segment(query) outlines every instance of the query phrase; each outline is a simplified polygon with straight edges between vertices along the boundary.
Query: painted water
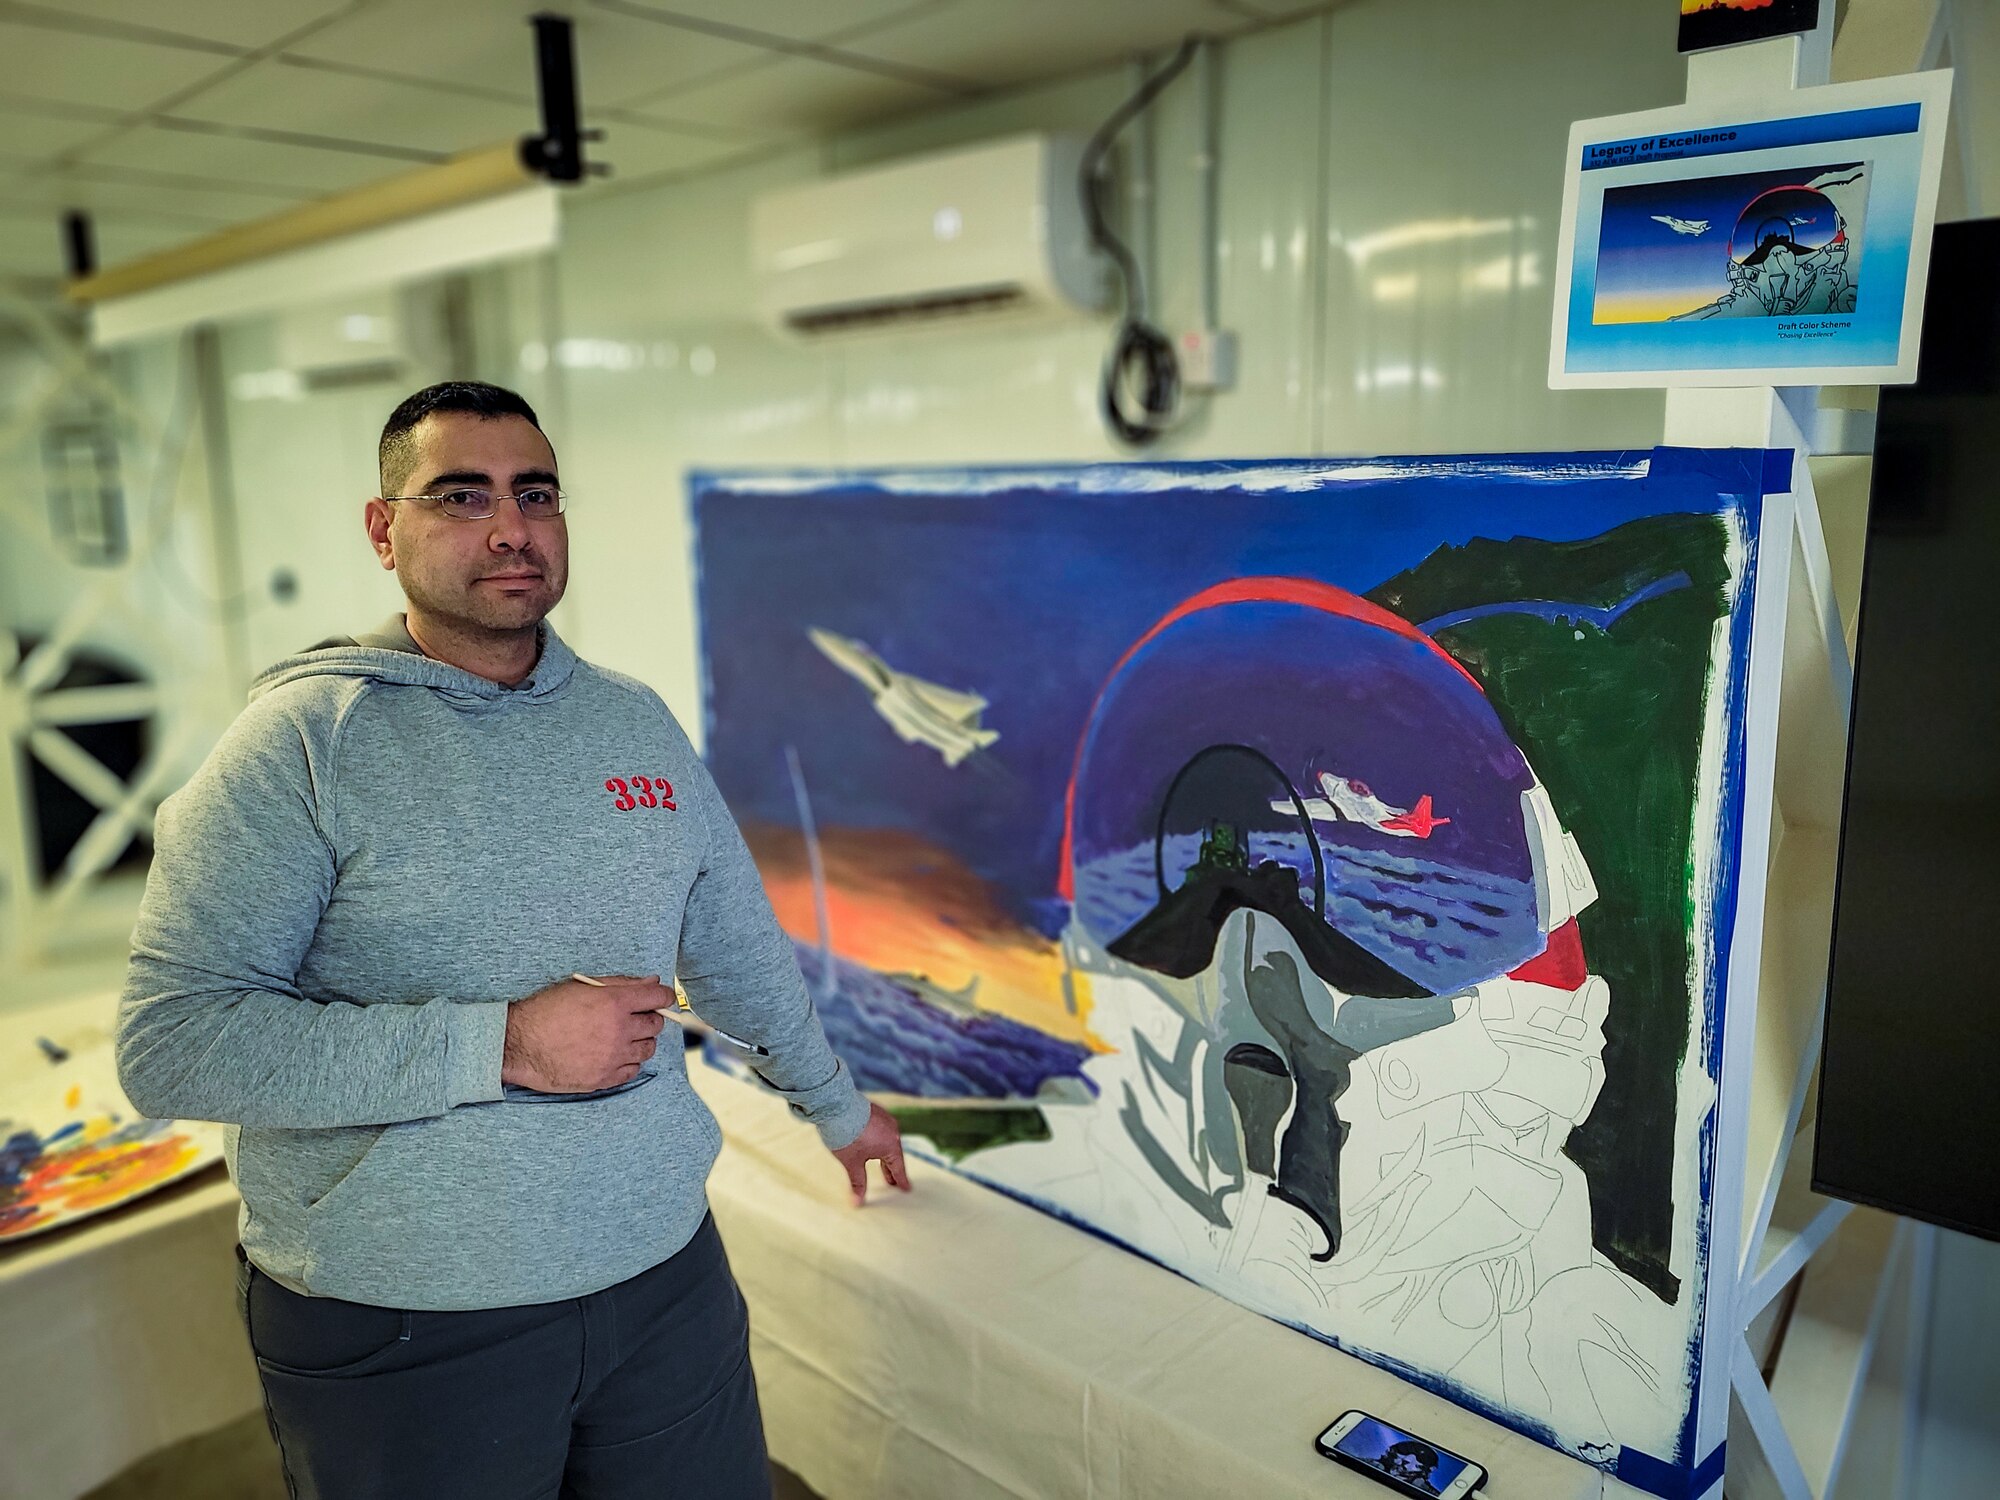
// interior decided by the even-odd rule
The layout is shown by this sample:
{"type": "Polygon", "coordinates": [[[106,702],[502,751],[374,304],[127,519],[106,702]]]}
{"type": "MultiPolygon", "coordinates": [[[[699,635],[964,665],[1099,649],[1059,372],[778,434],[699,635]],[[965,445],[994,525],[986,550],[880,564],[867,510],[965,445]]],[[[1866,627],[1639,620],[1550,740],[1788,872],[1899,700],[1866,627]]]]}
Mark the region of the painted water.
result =
{"type": "Polygon", "coordinates": [[[961,1014],[920,996],[914,988],[834,955],[835,982],[830,988],[821,977],[827,960],[813,947],[794,944],[828,1040],[863,1090],[942,1099],[1017,1099],[1034,1097],[1051,1079],[1072,1078],[1088,1090],[1081,1066],[1092,1053],[1082,1044],[1061,1040],[1004,1016],[984,1012],[961,1014]]]}
{"type": "MultiPolygon", "coordinates": [[[[1451,993],[1507,972],[1536,955],[1543,948],[1534,883],[1474,868],[1437,861],[1393,847],[1418,841],[1358,833],[1377,842],[1375,847],[1319,840],[1325,867],[1327,917],[1334,928],[1398,970],[1437,993],[1451,993]]],[[[1112,943],[1152,910],[1159,898],[1155,846],[1151,841],[1079,866],[1076,879],[1077,911],[1086,928],[1103,943],[1112,943]]],[[[1250,864],[1273,860],[1299,875],[1301,900],[1310,908],[1317,904],[1311,840],[1301,832],[1250,831],[1244,838],[1250,864]]],[[[1198,856],[1203,834],[1168,834],[1159,858],[1169,890],[1176,888],[1198,856]]]]}

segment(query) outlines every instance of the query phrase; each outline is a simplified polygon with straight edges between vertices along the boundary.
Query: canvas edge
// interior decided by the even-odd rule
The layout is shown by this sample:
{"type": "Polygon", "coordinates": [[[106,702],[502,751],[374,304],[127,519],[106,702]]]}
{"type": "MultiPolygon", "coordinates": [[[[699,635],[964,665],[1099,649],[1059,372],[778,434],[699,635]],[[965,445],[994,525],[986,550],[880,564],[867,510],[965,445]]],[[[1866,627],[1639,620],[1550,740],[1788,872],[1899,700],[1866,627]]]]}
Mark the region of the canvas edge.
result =
{"type": "Polygon", "coordinates": [[[1740,834],[1737,841],[1734,909],[1729,920],[1717,1075],[1718,1095],[1708,1129],[1711,1191],[1695,1389],[1685,1460],[1692,1468],[1702,1467],[1727,1439],[1734,1344],[1739,1338],[1740,1248],[1746,1216],[1744,1203],[1751,1074],[1768,889],[1768,866],[1775,830],[1776,754],[1798,500],[1796,486],[1762,496],[1742,726],[1740,834]]]}

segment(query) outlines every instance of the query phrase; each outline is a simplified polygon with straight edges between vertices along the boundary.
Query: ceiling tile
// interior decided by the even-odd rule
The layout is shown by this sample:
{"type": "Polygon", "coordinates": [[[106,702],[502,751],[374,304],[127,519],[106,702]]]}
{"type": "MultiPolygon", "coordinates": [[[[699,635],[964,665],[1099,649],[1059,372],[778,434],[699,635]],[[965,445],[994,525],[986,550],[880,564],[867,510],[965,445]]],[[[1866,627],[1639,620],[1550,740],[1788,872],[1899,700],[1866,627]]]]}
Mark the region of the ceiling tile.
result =
{"type": "MultiPolygon", "coordinates": [[[[0,204],[0,274],[60,276],[66,271],[64,240],[59,220],[55,216],[39,217],[31,210],[18,210],[10,205],[0,204]]],[[[99,263],[112,264],[141,256],[200,235],[203,230],[126,221],[101,221],[95,227],[99,263]]]]}
{"type": "MultiPolygon", "coordinates": [[[[368,68],[392,67],[398,72],[512,92],[531,104],[535,97],[533,34],[525,18],[546,6],[546,0],[488,0],[476,13],[481,23],[468,25],[468,8],[429,0],[385,0],[332,25],[292,50],[299,55],[368,68]]],[[[762,48],[593,8],[575,13],[580,93],[586,105],[614,103],[768,56],[762,48]]]]}
{"type": "Polygon", "coordinates": [[[0,212],[0,275],[24,275],[43,276],[62,273],[65,267],[60,230],[55,220],[40,221],[0,212]]]}
{"type": "Polygon", "coordinates": [[[308,190],[259,188],[223,181],[206,185],[200,180],[169,175],[158,182],[128,168],[72,163],[60,169],[26,175],[8,175],[14,164],[0,162],[0,196],[19,204],[44,204],[53,212],[71,206],[114,217],[124,216],[160,222],[186,221],[192,228],[206,222],[217,226],[280,211],[312,196],[308,190]]]}
{"type": "MultiPolygon", "coordinates": [[[[825,41],[914,9],[929,9],[929,4],[913,4],[913,0],[616,0],[615,10],[642,8],[700,23],[712,24],[794,39],[825,41]]],[[[605,6],[607,0],[589,0],[592,5],[605,6]]]]}
{"type": "Polygon", "coordinates": [[[39,161],[73,148],[103,133],[107,127],[104,121],[54,116],[31,101],[0,96],[0,144],[11,158],[39,161]]]}
{"type": "Polygon", "coordinates": [[[215,55],[110,38],[75,34],[0,20],[0,57],[6,57],[9,82],[31,80],[36,93],[55,100],[136,111],[227,66],[227,60],[215,55]]]}
{"type": "Polygon", "coordinates": [[[508,104],[443,92],[420,82],[403,82],[288,65],[278,59],[257,64],[176,106],[174,116],[244,126],[303,133],[448,154],[515,138],[539,128],[539,113],[531,103],[508,104]]]}
{"type": "Polygon", "coordinates": [[[315,195],[343,190],[410,169],[410,164],[343,152],[221,135],[200,134],[146,125],[124,133],[86,154],[84,161],[304,191],[315,195]]]}
{"type": "Polygon", "coordinates": [[[1220,0],[1230,9],[1252,16],[1268,20],[1283,20],[1296,18],[1311,13],[1332,10],[1352,0],[1220,0]]]}
{"type": "Polygon", "coordinates": [[[968,78],[988,87],[1025,82],[1173,47],[1188,33],[1224,34],[1257,23],[1207,0],[1047,0],[958,0],[953,4],[891,23],[844,45],[844,49],[887,62],[968,78]]]}
{"type": "Polygon", "coordinates": [[[205,233],[225,227],[242,216],[240,202],[236,213],[226,217],[176,211],[154,212],[120,203],[109,209],[63,196],[46,197],[16,190],[19,184],[0,181],[0,215],[33,219],[52,224],[59,222],[68,209],[79,209],[88,213],[94,225],[130,225],[164,234],[188,235],[205,233]]]}
{"type": "Polygon", "coordinates": [[[759,147],[755,141],[718,139],[715,135],[695,134],[641,120],[629,112],[621,112],[618,118],[588,121],[606,130],[606,139],[585,148],[589,159],[610,164],[613,169],[612,183],[622,183],[666,173],[686,173],[702,170],[759,147]]]}
{"type": "Polygon", "coordinates": [[[45,3],[57,3],[75,15],[191,37],[251,50],[277,40],[320,17],[354,8],[354,0],[144,0],[143,5],[130,0],[41,0],[45,3]]]}
{"type": "Polygon", "coordinates": [[[789,57],[753,70],[670,93],[656,107],[682,116],[780,138],[791,134],[828,131],[925,107],[933,107],[963,97],[959,93],[807,58],[789,57]]]}
{"type": "Polygon", "coordinates": [[[203,237],[213,230],[196,227],[161,225],[132,220],[109,219],[97,221],[94,227],[99,263],[105,265],[116,264],[203,237]]]}

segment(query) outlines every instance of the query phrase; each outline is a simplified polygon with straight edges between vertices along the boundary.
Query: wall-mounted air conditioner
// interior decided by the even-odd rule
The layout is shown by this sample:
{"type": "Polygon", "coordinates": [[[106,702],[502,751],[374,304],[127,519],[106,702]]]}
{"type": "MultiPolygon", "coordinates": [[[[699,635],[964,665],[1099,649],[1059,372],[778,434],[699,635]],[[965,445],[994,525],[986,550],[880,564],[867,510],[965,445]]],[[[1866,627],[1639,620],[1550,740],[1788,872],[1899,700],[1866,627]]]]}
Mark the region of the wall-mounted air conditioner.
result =
{"type": "Polygon", "coordinates": [[[772,192],[752,205],[751,240],[760,314],[776,330],[797,338],[900,329],[965,320],[1031,319],[1083,314],[1105,306],[1109,288],[1103,259],[1090,245],[1076,179],[1083,146],[1079,139],[1036,134],[907,161],[772,192]]]}
{"type": "Polygon", "coordinates": [[[377,290],[280,309],[274,316],[278,364],[310,384],[356,383],[398,374],[411,360],[401,298],[394,290],[377,290]]]}

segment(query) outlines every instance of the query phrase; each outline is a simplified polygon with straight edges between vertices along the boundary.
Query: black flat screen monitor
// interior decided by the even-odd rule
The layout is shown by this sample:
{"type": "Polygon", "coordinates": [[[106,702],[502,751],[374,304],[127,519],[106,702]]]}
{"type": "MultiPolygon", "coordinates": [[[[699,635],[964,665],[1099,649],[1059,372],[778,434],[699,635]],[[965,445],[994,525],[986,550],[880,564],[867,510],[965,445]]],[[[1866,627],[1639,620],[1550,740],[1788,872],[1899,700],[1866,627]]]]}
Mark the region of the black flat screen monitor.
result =
{"type": "Polygon", "coordinates": [[[1990,1238],[2000,1238],[2000,219],[1940,226],[1935,238],[1917,384],[1882,391],[1871,493],[1813,1178],[1815,1190],[1990,1238]]]}

